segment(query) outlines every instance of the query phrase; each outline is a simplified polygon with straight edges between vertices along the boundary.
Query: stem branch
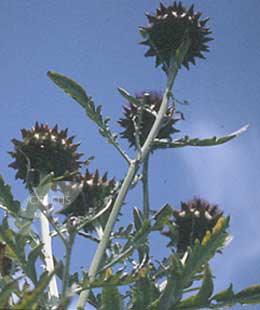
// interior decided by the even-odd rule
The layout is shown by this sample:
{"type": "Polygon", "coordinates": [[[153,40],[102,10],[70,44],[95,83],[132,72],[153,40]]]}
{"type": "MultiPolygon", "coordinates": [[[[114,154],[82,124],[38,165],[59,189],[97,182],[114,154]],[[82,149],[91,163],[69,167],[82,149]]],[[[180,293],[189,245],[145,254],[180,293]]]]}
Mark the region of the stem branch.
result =
{"type": "Polygon", "coordinates": [[[143,209],[144,217],[145,219],[149,219],[149,210],[150,212],[149,205],[149,194],[148,177],[149,159],[149,153],[145,158],[143,164],[143,175],[142,179],[143,187],[143,209]]]}

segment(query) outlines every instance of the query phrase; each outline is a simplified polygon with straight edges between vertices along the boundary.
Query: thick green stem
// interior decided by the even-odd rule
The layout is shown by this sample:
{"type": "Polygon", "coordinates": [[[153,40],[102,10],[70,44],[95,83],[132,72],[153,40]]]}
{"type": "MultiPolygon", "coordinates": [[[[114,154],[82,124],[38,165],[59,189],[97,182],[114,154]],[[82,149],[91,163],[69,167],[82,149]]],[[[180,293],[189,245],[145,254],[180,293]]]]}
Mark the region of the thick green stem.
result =
{"type": "MultiPolygon", "coordinates": [[[[168,76],[167,86],[165,91],[160,109],[157,115],[156,119],[150,132],[141,150],[141,155],[137,154],[137,156],[135,160],[131,162],[127,173],[123,183],[116,199],[105,229],[103,237],[101,241],[98,246],[90,267],[89,272],[89,278],[91,279],[95,278],[99,268],[101,262],[105,254],[105,251],[109,242],[110,235],[112,231],[117,218],[118,214],[123,203],[126,195],[131,185],[135,175],[140,165],[144,160],[150,151],[152,144],[158,133],[165,114],[167,110],[168,99],[171,94],[173,83],[178,71],[179,66],[176,63],[174,57],[172,57],[171,63],[168,76]]],[[[80,295],[77,305],[77,309],[83,310],[89,294],[89,290],[83,290],[80,295]]]]}
{"type": "Polygon", "coordinates": [[[149,159],[149,153],[145,158],[143,164],[142,185],[143,183],[143,209],[144,217],[145,219],[149,219],[149,211],[150,213],[149,204],[149,190],[148,177],[149,159]]]}

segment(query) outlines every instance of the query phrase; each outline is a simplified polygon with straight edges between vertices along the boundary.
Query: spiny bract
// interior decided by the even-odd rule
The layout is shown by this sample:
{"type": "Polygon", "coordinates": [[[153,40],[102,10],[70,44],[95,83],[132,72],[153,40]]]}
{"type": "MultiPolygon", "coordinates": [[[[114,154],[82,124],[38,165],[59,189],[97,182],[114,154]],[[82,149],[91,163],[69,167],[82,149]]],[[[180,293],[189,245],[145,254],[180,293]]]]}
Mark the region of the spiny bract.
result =
{"type": "Polygon", "coordinates": [[[164,68],[169,66],[171,55],[175,55],[176,51],[180,46],[183,41],[185,35],[188,35],[190,41],[190,45],[182,63],[189,70],[189,62],[195,64],[195,58],[197,57],[205,59],[203,52],[208,52],[209,47],[205,44],[213,39],[207,36],[212,33],[205,25],[209,19],[200,20],[202,13],[198,12],[194,13],[194,7],[193,5],[187,10],[180,1],[178,5],[176,1],[170,6],[166,7],[162,4],[160,4],[160,8],[158,8],[155,15],[146,14],[149,22],[148,27],[140,27],[140,30],[145,39],[141,44],[147,45],[149,49],[144,56],[156,56],[156,66],[163,64],[164,68]]]}
{"type": "Polygon", "coordinates": [[[83,154],[75,152],[80,144],[81,143],[73,144],[74,137],[68,137],[67,134],[68,129],[63,130],[59,130],[57,125],[53,128],[49,128],[48,125],[39,125],[37,121],[35,127],[29,130],[23,129],[21,131],[23,139],[22,141],[14,139],[12,141],[15,147],[14,151],[8,153],[16,160],[8,166],[17,169],[16,178],[22,179],[27,185],[38,186],[41,177],[51,173],[56,177],[64,176],[66,174],[72,173],[78,170],[82,163],[78,160],[83,154]]]}

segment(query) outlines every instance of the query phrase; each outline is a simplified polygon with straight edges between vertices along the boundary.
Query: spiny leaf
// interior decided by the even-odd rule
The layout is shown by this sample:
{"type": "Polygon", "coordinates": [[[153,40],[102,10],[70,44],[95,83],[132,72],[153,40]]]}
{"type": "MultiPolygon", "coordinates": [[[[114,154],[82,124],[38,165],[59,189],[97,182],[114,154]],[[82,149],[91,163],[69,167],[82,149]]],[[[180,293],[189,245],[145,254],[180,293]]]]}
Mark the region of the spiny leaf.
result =
{"type": "Polygon", "coordinates": [[[160,293],[158,288],[155,285],[154,281],[152,281],[148,275],[144,275],[146,276],[140,277],[132,287],[131,292],[133,304],[133,309],[148,309],[148,307],[152,302],[158,298],[160,293]]]}
{"type": "Polygon", "coordinates": [[[125,286],[137,281],[140,277],[144,277],[148,272],[150,267],[143,264],[139,264],[141,265],[136,266],[136,268],[131,271],[127,272],[126,273],[124,269],[120,269],[114,273],[113,274],[110,268],[108,268],[101,272],[97,278],[93,280],[91,280],[87,277],[84,279],[82,287],[85,289],[102,287],[117,286],[125,286]]]}
{"type": "Polygon", "coordinates": [[[0,294],[0,309],[8,309],[7,304],[8,306],[9,297],[10,299],[11,294],[18,290],[18,283],[21,278],[21,277],[13,281],[8,283],[2,290],[0,294]]]}
{"type": "Polygon", "coordinates": [[[123,299],[118,290],[116,286],[110,286],[112,287],[107,287],[102,289],[101,301],[102,305],[101,304],[101,309],[112,310],[124,310],[124,306],[123,299]]]}
{"type": "Polygon", "coordinates": [[[196,297],[200,300],[200,302],[205,304],[209,302],[209,298],[210,298],[212,294],[214,289],[213,278],[209,265],[206,265],[204,273],[202,285],[198,294],[200,296],[196,297]]]}
{"type": "Polygon", "coordinates": [[[235,295],[233,291],[233,287],[231,283],[229,287],[229,288],[218,293],[211,298],[211,300],[214,300],[218,302],[225,302],[229,300],[232,300],[233,299],[235,295]]]}
{"type": "Polygon", "coordinates": [[[39,244],[33,248],[30,253],[29,253],[27,262],[26,267],[27,274],[29,275],[35,285],[37,282],[37,275],[35,267],[35,263],[37,259],[41,254],[42,248],[43,248],[43,244],[39,244]]]}
{"type": "Polygon", "coordinates": [[[48,71],[47,75],[48,75],[50,79],[66,93],[79,103],[85,108],[89,101],[89,97],[86,94],[83,88],[73,80],[63,75],[56,72],[50,71],[48,71]]]}
{"type": "Polygon", "coordinates": [[[17,234],[9,228],[8,221],[7,217],[4,217],[2,224],[1,226],[0,224],[0,238],[4,241],[5,241],[8,246],[9,252],[9,256],[20,263],[23,267],[25,264],[25,252],[23,246],[19,245],[19,247],[15,241],[17,234]]]}
{"type": "Polygon", "coordinates": [[[152,227],[150,222],[146,220],[145,220],[142,227],[130,238],[129,239],[117,255],[111,258],[111,260],[104,266],[102,270],[104,270],[111,267],[117,263],[124,260],[130,256],[131,256],[135,249],[137,249],[144,246],[144,242],[146,239],[148,235],[152,230],[152,227]]]}
{"type": "MultiPolygon", "coordinates": [[[[122,296],[121,296],[117,287],[118,286],[112,285],[110,286],[104,287],[102,290],[101,301],[101,305],[102,303],[101,309],[112,310],[122,310],[124,309],[123,300],[122,296]]],[[[106,271],[107,274],[111,276],[112,275],[112,271],[110,269],[106,271]]]]}
{"type": "Polygon", "coordinates": [[[166,309],[170,309],[170,307],[176,305],[180,300],[182,296],[182,290],[184,285],[183,280],[183,267],[181,262],[178,256],[172,254],[170,258],[171,262],[171,267],[168,273],[167,279],[167,283],[159,299],[158,308],[160,310],[166,309]]]}
{"type": "Polygon", "coordinates": [[[203,239],[201,243],[197,240],[194,246],[190,252],[187,260],[184,267],[184,283],[189,283],[192,279],[193,275],[195,275],[201,268],[205,264],[214,256],[216,252],[222,248],[225,245],[228,235],[226,231],[229,225],[230,217],[221,217],[213,229],[212,234],[208,231],[203,239]]]}
{"type": "MultiPolygon", "coordinates": [[[[232,283],[229,288],[225,290],[220,292],[212,297],[210,301],[217,301],[218,303],[218,307],[230,307],[235,305],[239,303],[243,305],[250,304],[260,304],[260,285],[254,285],[243,290],[236,294],[233,292],[232,283]]],[[[214,305],[216,305],[215,302],[214,305]]]]}
{"type": "Polygon", "coordinates": [[[30,292],[24,294],[19,302],[15,305],[14,305],[12,309],[17,310],[31,309],[35,309],[38,305],[39,299],[42,295],[47,287],[50,281],[54,274],[54,272],[53,272],[49,274],[46,272],[41,276],[41,278],[36,288],[30,292]]]}
{"type": "Polygon", "coordinates": [[[203,307],[210,304],[210,298],[213,292],[214,287],[213,283],[212,274],[208,265],[206,265],[204,273],[202,285],[197,295],[193,296],[190,297],[182,301],[176,308],[177,309],[189,309],[193,307],[203,305],[203,307]]]}
{"type": "Polygon", "coordinates": [[[7,210],[15,214],[15,216],[18,212],[20,208],[20,205],[18,201],[14,200],[13,196],[11,192],[11,187],[5,183],[2,176],[0,176],[0,205],[7,210]]]}
{"type": "Polygon", "coordinates": [[[188,146],[196,146],[200,147],[207,146],[214,146],[222,144],[227,142],[237,137],[243,133],[248,129],[249,125],[246,125],[240,129],[228,135],[221,137],[218,138],[215,136],[211,138],[206,138],[202,139],[198,138],[192,138],[192,139],[187,136],[183,137],[183,138],[171,141],[172,142],[160,140],[155,140],[154,145],[153,147],[157,149],[158,148],[178,148],[188,146]]]}

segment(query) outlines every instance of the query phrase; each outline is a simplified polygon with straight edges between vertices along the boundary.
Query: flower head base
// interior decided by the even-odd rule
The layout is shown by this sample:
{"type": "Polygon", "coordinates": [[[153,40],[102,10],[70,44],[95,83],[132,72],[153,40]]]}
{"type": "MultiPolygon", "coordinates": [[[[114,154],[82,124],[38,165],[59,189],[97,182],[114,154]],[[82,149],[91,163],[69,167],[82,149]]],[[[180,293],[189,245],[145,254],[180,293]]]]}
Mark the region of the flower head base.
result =
{"type": "Polygon", "coordinates": [[[174,211],[175,220],[174,221],[177,227],[178,236],[177,245],[177,249],[178,253],[182,254],[186,251],[188,246],[193,246],[196,239],[200,240],[201,242],[207,231],[211,231],[216,224],[218,220],[223,214],[223,212],[219,210],[217,205],[210,205],[206,200],[196,198],[186,203],[181,203],[181,211],[174,211]]]}
{"type": "MultiPolygon", "coordinates": [[[[63,214],[67,217],[87,217],[91,218],[96,215],[103,210],[107,205],[110,196],[111,198],[116,187],[116,183],[115,179],[107,180],[107,173],[100,177],[98,169],[93,175],[87,170],[85,175],[80,175],[75,177],[74,181],[78,182],[81,187],[81,191],[75,200],[70,204],[64,207],[59,213],[63,214]]],[[[106,224],[109,214],[111,210],[112,204],[106,211],[97,219],[104,229],[106,224]]],[[[90,231],[94,229],[93,225],[88,224],[83,228],[87,231],[90,231]]]]}
{"type": "MultiPolygon", "coordinates": [[[[144,92],[135,97],[141,101],[145,99],[146,106],[142,112],[141,120],[140,124],[139,133],[140,145],[143,145],[152,127],[155,120],[156,114],[159,110],[162,102],[162,97],[159,93],[155,92],[148,93],[144,92]]],[[[121,133],[121,137],[126,139],[129,141],[130,147],[134,146],[136,149],[136,128],[138,111],[138,107],[133,103],[129,101],[128,106],[124,106],[124,118],[122,118],[117,122],[126,130],[121,133]]],[[[172,118],[173,108],[169,107],[167,110],[163,124],[158,134],[157,138],[161,139],[165,138],[170,140],[170,135],[179,131],[172,126],[177,122],[177,119],[172,118]]]]}
{"type": "Polygon", "coordinates": [[[23,141],[19,141],[14,138],[12,141],[15,147],[14,151],[8,153],[16,160],[8,166],[17,169],[16,178],[22,179],[27,185],[34,186],[38,185],[42,176],[51,173],[56,177],[59,177],[77,171],[81,165],[79,159],[82,155],[81,153],[77,153],[76,151],[80,143],[73,144],[74,137],[67,137],[67,129],[63,130],[59,130],[57,125],[53,128],[49,128],[48,125],[40,125],[36,122],[35,127],[30,130],[23,129],[21,130],[23,141]]]}
{"type": "Polygon", "coordinates": [[[168,67],[170,62],[171,56],[175,54],[183,41],[186,34],[190,40],[190,44],[187,52],[183,60],[182,64],[189,70],[189,62],[195,64],[195,58],[198,57],[203,59],[205,58],[202,53],[208,51],[208,46],[205,44],[213,39],[207,36],[212,33],[205,26],[208,20],[209,19],[199,20],[202,13],[198,12],[194,13],[193,5],[187,10],[180,1],[178,5],[176,0],[172,6],[165,7],[162,3],[154,16],[147,13],[149,24],[147,27],[141,27],[140,29],[146,40],[140,43],[146,45],[150,48],[145,55],[147,57],[152,56],[156,56],[156,66],[162,64],[168,67]]]}

